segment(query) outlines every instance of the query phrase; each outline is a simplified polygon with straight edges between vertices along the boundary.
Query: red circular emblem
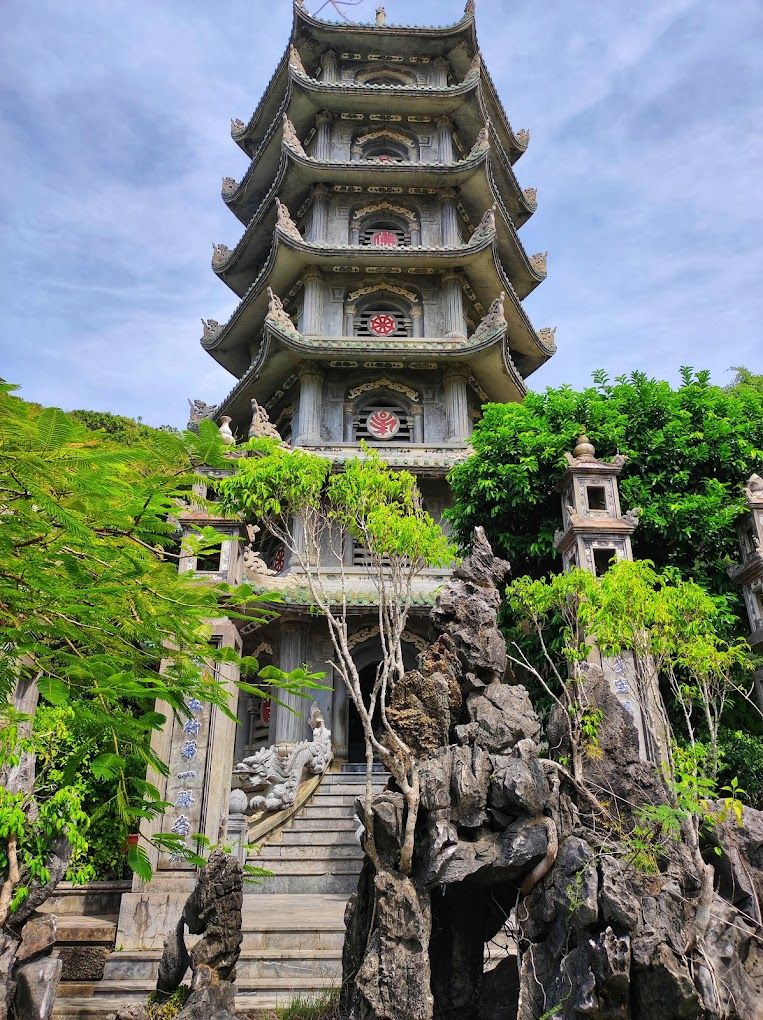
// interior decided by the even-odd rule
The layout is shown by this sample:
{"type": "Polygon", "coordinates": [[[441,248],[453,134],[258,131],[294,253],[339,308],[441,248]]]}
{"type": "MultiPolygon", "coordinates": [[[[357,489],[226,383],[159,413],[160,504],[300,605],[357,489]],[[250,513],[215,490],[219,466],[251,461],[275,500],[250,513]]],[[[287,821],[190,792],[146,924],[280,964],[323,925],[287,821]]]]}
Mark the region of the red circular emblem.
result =
{"type": "Polygon", "coordinates": [[[368,417],[366,425],[367,429],[371,436],[377,439],[387,439],[392,437],[399,431],[400,425],[400,420],[392,411],[381,409],[374,412],[368,417]]]}
{"type": "Polygon", "coordinates": [[[285,552],[283,546],[279,546],[273,554],[270,564],[270,569],[276,571],[274,572],[279,573],[284,569],[285,561],[285,552]]]}
{"type": "Polygon", "coordinates": [[[386,336],[390,335],[396,330],[396,321],[394,317],[386,313],[377,313],[370,319],[369,326],[373,333],[386,336]]]}
{"type": "Polygon", "coordinates": [[[386,230],[379,230],[372,235],[371,240],[372,245],[378,246],[395,247],[398,245],[398,240],[397,235],[390,231],[386,230]]]}

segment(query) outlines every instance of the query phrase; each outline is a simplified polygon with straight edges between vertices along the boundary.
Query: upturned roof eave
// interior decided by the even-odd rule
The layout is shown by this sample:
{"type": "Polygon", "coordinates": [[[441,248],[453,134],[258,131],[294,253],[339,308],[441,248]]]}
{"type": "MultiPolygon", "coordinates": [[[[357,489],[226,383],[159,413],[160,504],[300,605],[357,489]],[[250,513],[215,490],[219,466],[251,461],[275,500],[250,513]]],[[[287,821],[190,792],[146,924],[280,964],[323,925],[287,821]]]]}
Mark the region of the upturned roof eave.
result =
{"type": "MultiPolygon", "coordinates": [[[[306,200],[312,180],[304,178],[301,189],[288,187],[289,178],[294,182],[294,174],[289,174],[289,166],[296,165],[297,169],[306,162],[284,147],[281,163],[269,190],[236,246],[225,261],[212,266],[215,273],[241,298],[257,275],[259,260],[264,260],[267,251],[265,238],[271,237],[276,218],[274,203],[276,195],[289,204],[295,199],[299,207],[306,200]]],[[[496,219],[499,252],[504,263],[508,268],[512,285],[522,300],[545,278],[545,274],[535,269],[526,252],[496,189],[491,185],[490,174],[485,172],[482,200],[476,204],[475,217],[484,213],[492,197],[498,206],[496,219]]],[[[327,173],[332,164],[323,163],[314,168],[313,176],[323,179],[322,167],[327,173]]],[[[399,248],[393,250],[402,253],[418,252],[419,248],[399,248]]],[[[484,159],[475,160],[475,169],[478,162],[484,163],[484,159]]],[[[354,164],[343,164],[346,168],[354,164]]]]}
{"type": "Polygon", "coordinates": [[[410,249],[407,254],[401,249],[386,251],[350,245],[340,248],[294,240],[277,228],[270,254],[257,278],[251,285],[228,321],[215,336],[201,341],[203,347],[225,367],[235,372],[230,366],[241,363],[241,358],[235,354],[235,347],[247,349],[252,331],[247,324],[265,314],[266,286],[271,285],[277,293],[284,293],[289,289],[284,284],[297,277],[299,272],[311,265],[325,263],[334,270],[337,258],[347,259],[351,265],[362,259],[368,264],[374,259],[376,266],[393,265],[402,259],[414,267],[417,261],[427,266],[434,260],[445,270],[450,264],[464,268],[473,285],[476,279],[483,305],[487,307],[500,290],[504,290],[509,300],[506,314],[514,349],[533,360],[535,368],[554,353],[542,340],[533,328],[522,307],[519,298],[504,271],[495,244],[495,234],[487,236],[478,243],[457,248],[432,248],[410,249]],[[234,351],[232,358],[226,356],[228,351],[234,351]]]}
{"type": "MultiPolygon", "coordinates": [[[[299,363],[305,360],[324,362],[335,360],[362,359],[368,356],[368,348],[356,337],[306,337],[295,330],[291,332],[267,317],[250,366],[218,406],[215,415],[228,414],[235,417],[245,414],[252,396],[262,403],[270,400],[291,376],[299,363]]],[[[374,356],[378,361],[402,362],[425,360],[468,365],[487,402],[510,402],[521,400],[526,393],[524,380],[511,359],[505,326],[499,326],[482,335],[460,338],[400,338],[387,340],[384,348],[374,338],[374,356]]]]}

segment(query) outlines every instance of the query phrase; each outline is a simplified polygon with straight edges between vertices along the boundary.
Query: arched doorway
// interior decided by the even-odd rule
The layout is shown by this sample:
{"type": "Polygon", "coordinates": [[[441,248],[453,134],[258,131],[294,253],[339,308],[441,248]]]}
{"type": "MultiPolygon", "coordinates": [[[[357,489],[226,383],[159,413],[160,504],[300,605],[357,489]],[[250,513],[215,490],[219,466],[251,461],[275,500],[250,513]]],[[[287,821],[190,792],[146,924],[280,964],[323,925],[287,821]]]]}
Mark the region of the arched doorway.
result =
{"type": "MultiPolygon", "coordinates": [[[[363,729],[359,715],[355,706],[350,698],[349,704],[348,739],[348,762],[353,763],[364,763],[366,759],[365,744],[363,729]]],[[[376,676],[377,663],[372,661],[359,670],[361,686],[366,704],[376,676]]],[[[380,715],[378,704],[372,722],[376,734],[380,725],[380,715]]]]}

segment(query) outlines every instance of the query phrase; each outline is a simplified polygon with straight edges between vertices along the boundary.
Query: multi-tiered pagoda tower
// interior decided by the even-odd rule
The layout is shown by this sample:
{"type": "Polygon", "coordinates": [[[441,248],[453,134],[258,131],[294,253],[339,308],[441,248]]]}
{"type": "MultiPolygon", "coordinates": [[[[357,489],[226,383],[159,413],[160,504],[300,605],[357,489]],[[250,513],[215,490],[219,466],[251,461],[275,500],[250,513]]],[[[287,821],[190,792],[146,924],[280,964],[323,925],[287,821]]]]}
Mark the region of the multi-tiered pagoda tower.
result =
{"type": "MultiPolygon", "coordinates": [[[[214,413],[216,422],[226,416],[237,439],[246,439],[254,411],[264,407],[285,440],[342,462],[366,440],[390,463],[416,472],[429,511],[437,518],[448,503],[446,473],[466,452],[471,428],[484,402],[522,400],[526,377],[554,354],[553,330],[534,330],[520,303],[545,277],[545,254],[526,254],[516,232],[536,209],[534,189],[521,189],[512,168],[528,146],[528,132],[513,130],[480,56],[471,0],[459,22],[442,28],[387,26],[383,7],[372,25],[321,22],[296,2],[290,43],[250,121],[232,121],[232,138],[252,160],[241,182],[224,177],[221,197],[245,228],[235,248],[215,244],[212,269],[241,299],[227,323],[205,322],[203,348],[238,379],[214,413]]],[[[283,590],[288,610],[278,627],[249,636],[247,646],[287,669],[305,661],[325,670],[331,653],[326,634],[313,617],[284,552],[261,535],[259,551],[274,574],[264,586],[283,590]]],[[[358,664],[372,667],[376,658],[372,585],[365,575],[363,550],[347,546],[346,565],[354,584],[358,664]]],[[[259,742],[292,742],[306,735],[306,722],[276,706],[268,725],[252,703],[243,707],[237,751],[248,752],[259,742]]],[[[322,706],[340,758],[357,754],[351,711],[340,685],[322,706]]],[[[419,598],[423,617],[441,574],[423,578],[419,598]]],[[[413,652],[417,641],[414,620],[409,640],[413,652]]]]}

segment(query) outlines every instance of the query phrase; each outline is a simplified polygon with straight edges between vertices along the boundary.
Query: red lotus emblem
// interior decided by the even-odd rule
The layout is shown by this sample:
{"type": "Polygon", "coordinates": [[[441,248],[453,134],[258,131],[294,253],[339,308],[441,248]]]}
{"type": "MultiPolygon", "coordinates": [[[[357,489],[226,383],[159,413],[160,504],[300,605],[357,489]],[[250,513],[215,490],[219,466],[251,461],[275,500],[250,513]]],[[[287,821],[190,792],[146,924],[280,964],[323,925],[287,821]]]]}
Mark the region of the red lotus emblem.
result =
{"type": "Polygon", "coordinates": [[[387,439],[392,437],[399,431],[400,425],[400,420],[393,412],[382,409],[374,412],[367,418],[367,429],[370,435],[377,439],[387,439]]]}
{"type": "Polygon", "coordinates": [[[373,246],[396,247],[398,244],[398,239],[396,234],[388,230],[379,230],[372,235],[371,240],[373,246]]]}
{"type": "Polygon", "coordinates": [[[376,313],[370,320],[369,324],[371,331],[377,335],[389,336],[396,330],[396,321],[394,317],[385,313],[376,313]]]}

